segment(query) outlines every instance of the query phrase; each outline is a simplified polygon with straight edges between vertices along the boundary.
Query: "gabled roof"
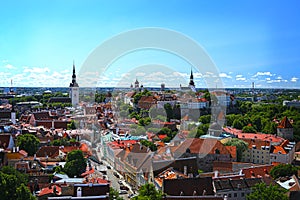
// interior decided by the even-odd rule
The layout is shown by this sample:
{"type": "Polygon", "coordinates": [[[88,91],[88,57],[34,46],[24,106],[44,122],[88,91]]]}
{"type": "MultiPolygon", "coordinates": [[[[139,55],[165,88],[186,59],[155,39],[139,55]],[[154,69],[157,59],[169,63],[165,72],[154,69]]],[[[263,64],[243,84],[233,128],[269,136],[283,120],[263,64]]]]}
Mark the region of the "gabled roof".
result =
{"type": "Polygon", "coordinates": [[[9,134],[0,134],[0,148],[7,149],[10,143],[11,135],[9,134]]]}
{"type": "Polygon", "coordinates": [[[189,148],[190,153],[195,154],[215,154],[218,149],[219,154],[230,154],[230,152],[219,140],[210,138],[205,139],[199,138],[188,138],[178,146],[178,147],[175,151],[175,153],[185,153],[189,148]]]}
{"type": "Polygon", "coordinates": [[[42,188],[42,189],[38,195],[39,197],[50,194],[53,194],[54,190],[56,190],[56,195],[61,195],[61,187],[60,187],[57,185],[51,185],[48,187],[42,188]]]}
{"type": "Polygon", "coordinates": [[[127,97],[131,98],[137,93],[135,91],[133,92],[129,92],[124,95],[127,97]]]}
{"type": "Polygon", "coordinates": [[[49,112],[34,112],[33,115],[36,121],[37,120],[51,120],[51,118],[49,112]]]}
{"type": "Polygon", "coordinates": [[[277,128],[283,128],[281,129],[286,128],[293,128],[293,127],[288,118],[287,117],[286,115],[281,121],[279,125],[278,124],[277,128]]]}
{"type": "Polygon", "coordinates": [[[157,177],[155,177],[155,181],[157,185],[158,184],[161,189],[164,180],[169,179],[186,178],[188,178],[188,176],[180,172],[175,170],[171,167],[167,169],[157,175],[157,177]]]}
{"type": "Polygon", "coordinates": [[[255,166],[247,168],[242,169],[242,174],[246,175],[245,176],[245,178],[262,177],[270,177],[269,173],[271,169],[274,166],[270,165],[262,165],[258,166],[255,166]]]}
{"type": "Polygon", "coordinates": [[[53,158],[58,156],[59,154],[59,146],[45,146],[41,147],[36,153],[36,156],[39,157],[47,157],[45,156],[51,157],[53,158]]]}
{"type": "Polygon", "coordinates": [[[210,177],[204,177],[202,178],[193,178],[173,179],[167,179],[163,181],[163,192],[167,194],[168,195],[180,196],[181,193],[184,196],[202,196],[203,194],[208,195],[212,195],[214,194],[213,189],[212,178],[210,177]]]}

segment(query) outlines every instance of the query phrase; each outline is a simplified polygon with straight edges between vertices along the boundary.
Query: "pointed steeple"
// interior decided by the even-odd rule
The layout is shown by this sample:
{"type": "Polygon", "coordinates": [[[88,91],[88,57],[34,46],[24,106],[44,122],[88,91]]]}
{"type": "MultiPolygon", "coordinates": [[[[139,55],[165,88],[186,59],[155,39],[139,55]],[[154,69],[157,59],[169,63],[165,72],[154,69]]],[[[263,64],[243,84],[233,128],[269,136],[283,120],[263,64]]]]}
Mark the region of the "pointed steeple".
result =
{"type": "Polygon", "coordinates": [[[72,82],[70,83],[70,87],[79,87],[77,81],[76,83],[76,78],[75,63],[73,59],[73,69],[72,78],[72,82]]]}
{"type": "Polygon", "coordinates": [[[195,87],[195,85],[193,79],[193,72],[191,68],[190,79],[189,85],[191,88],[191,86],[195,87]]]}

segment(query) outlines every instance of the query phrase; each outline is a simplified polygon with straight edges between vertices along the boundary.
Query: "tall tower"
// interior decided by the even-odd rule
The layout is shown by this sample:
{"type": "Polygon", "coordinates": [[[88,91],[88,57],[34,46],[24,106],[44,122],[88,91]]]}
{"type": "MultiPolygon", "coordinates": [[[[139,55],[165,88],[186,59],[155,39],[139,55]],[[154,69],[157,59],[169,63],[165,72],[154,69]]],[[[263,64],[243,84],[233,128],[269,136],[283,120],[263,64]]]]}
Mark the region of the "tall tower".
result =
{"type": "Polygon", "coordinates": [[[139,89],[139,82],[136,78],[135,85],[135,89],[139,89]]]}
{"type": "Polygon", "coordinates": [[[190,88],[192,86],[196,87],[195,86],[193,79],[193,74],[192,69],[190,75],[190,80],[189,84],[190,88]]]}
{"type": "Polygon", "coordinates": [[[72,82],[71,81],[69,88],[70,86],[70,92],[69,97],[71,98],[72,106],[74,107],[78,106],[79,102],[79,86],[77,82],[76,81],[75,65],[73,61],[73,67],[72,82]]]}
{"type": "Polygon", "coordinates": [[[193,73],[191,68],[190,78],[189,87],[190,87],[192,91],[196,92],[194,80],[193,82],[193,73]]]}
{"type": "Polygon", "coordinates": [[[277,127],[277,135],[284,138],[285,139],[292,140],[294,138],[293,135],[293,127],[290,121],[287,117],[286,115],[281,121],[280,123],[277,127]]]}

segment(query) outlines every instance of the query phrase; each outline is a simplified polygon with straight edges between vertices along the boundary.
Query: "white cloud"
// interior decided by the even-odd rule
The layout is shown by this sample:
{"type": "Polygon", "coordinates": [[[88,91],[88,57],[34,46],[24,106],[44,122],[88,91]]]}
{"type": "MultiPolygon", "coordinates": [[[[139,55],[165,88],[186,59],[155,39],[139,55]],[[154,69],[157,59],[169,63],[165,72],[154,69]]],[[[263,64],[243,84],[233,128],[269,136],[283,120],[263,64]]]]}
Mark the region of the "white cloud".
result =
{"type": "Polygon", "coordinates": [[[231,79],[232,77],[231,76],[226,74],[227,73],[221,73],[218,75],[222,78],[226,78],[231,79]]]}
{"type": "Polygon", "coordinates": [[[246,78],[244,77],[239,77],[235,79],[238,81],[246,81],[246,78]]]}
{"type": "Polygon", "coordinates": [[[202,78],[202,76],[203,78],[202,73],[198,72],[194,72],[193,74],[194,78],[202,78]]]}
{"type": "Polygon", "coordinates": [[[26,73],[43,73],[50,72],[50,69],[47,67],[42,68],[40,67],[34,67],[32,68],[28,67],[24,67],[24,68],[23,72],[26,73]]]}
{"type": "Polygon", "coordinates": [[[235,78],[240,78],[244,76],[240,74],[235,76],[237,77],[235,78]]]}
{"type": "Polygon", "coordinates": [[[11,69],[16,69],[16,67],[12,66],[14,65],[8,64],[4,66],[6,67],[4,68],[11,69]]]}
{"type": "Polygon", "coordinates": [[[136,73],[137,78],[138,77],[141,77],[146,75],[147,74],[143,72],[140,72],[136,73]]]}
{"type": "Polygon", "coordinates": [[[290,81],[293,82],[297,82],[298,80],[298,78],[294,77],[292,77],[290,81]]]}
{"type": "Polygon", "coordinates": [[[253,76],[253,77],[262,76],[272,76],[276,75],[271,73],[271,72],[258,72],[254,75],[253,76]]]}

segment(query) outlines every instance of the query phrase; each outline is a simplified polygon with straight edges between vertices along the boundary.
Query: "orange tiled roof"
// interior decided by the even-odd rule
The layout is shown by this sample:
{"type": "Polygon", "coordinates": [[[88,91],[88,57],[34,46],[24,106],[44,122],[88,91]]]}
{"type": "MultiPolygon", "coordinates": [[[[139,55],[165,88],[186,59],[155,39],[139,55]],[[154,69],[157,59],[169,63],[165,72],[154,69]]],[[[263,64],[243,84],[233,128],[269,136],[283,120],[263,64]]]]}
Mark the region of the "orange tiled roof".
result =
{"type": "Polygon", "coordinates": [[[224,127],[226,128],[223,128],[223,131],[237,136],[240,139],[257,139],[265,141],[267,141],[275,143],[281,143],[284,139],[278,136],[270,134],[256,133],[242,133],[242,130],[237,129],[228,127],[224,127]]]}
{"type": "Polygon", "coordinates": [[[184,141],[184,142],[180,144],[176,150],[175,149],[176,152],[185,153],[188,148],[189,148],[191,153],[194,154],[215,154],[216,150],[218,149],[221,155],[222,154],[230,154],[230,152],[219,140],[215,139],[207,138],[208,139],[196,138],[189,138],[184,141]]]}
{"type": "Polygon", "coordinates": [[[162,134],[157,136],[160,138],[158,139],[162,140],[167,137],[167,134],[162,134]]]}
{"type": "Polygon", "coordinates": [[[242,173],[245,174],[245,178],[264,177],[268,177],[270,176],[269,173],[271,169],[274,166],[272,165],[262,165],[260,166],[256,166],[242,169],[242,173]]]}
{"type": "Polygon", "coordinates": [[[290,141],[286,140],[279,145],[277,145],[272,147],[272,153],[278,153],[280,152],[282,154],[287,154],[288,152],[289,151],[284,148],[290,143],[288,142],[290,141]]]}
{"type": "Polygon", "coordinates": [[[49,187],[43,188],[42,189],[38,195],[39,196],[43,196],[48,194],[52,194],[53,192],[54,187],[55,187],[57,192],[56,193],[57,195],[61,195],[61,187],[60,187],[57,185],[50,185],[49,187]]]}
{"type": "Polygon", "coordinates": [[[287,117],[286,115],[281,121],[279,125],[278,124],[278,128],[293,128],[293,127],[288,118],[287,117]]]}
{"type": "Polygon", "coordinates": [[[225,146],[230,153],[233,158],[235,159],[236,157],[237,151],[236,146],[225,146]]]}

